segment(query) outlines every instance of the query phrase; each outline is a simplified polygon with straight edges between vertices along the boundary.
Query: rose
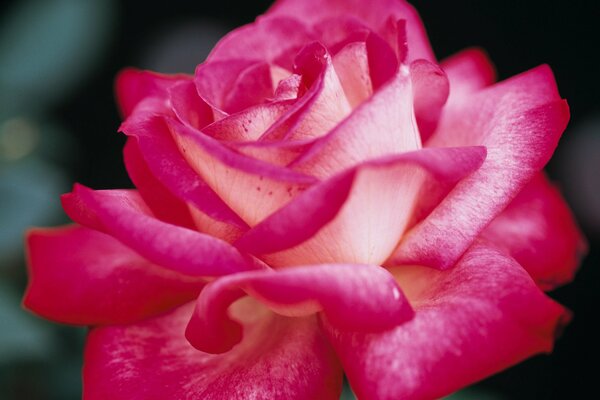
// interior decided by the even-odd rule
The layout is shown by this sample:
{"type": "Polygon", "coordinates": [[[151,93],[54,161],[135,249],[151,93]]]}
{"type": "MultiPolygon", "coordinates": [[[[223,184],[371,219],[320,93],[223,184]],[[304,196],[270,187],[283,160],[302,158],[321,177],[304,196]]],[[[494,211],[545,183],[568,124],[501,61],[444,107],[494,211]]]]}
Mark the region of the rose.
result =
{"type": "Polygon", "coordinates": [[[343,369],[360,399],[432,398],[442,396],[507,367],[535,353],[550,351],[556,330],[568,320],[568,312],[541,292],[571,280],[584,243],[562,198],[541,173],[569,118],[548,67],[540,67],[495,85],[492,65],[480,50],[468,50],[437,64],[416,12],[403,1],[279,1],[264,17],[225,36],[192,77],[126,70],[117,79],[117,95],[126,120],[120,129],[129,136],[124,152],[126,167],[138,190],[94,191],[79,185],[62,199],[65,211],[78,225],[33,231],[28,236],[30,280],[24,303],[33,312],[61,322],[92,326],[85,350],[84,391],[85,399],[180,398],[287,398],[322,399],[339,397],[343,369]]]}

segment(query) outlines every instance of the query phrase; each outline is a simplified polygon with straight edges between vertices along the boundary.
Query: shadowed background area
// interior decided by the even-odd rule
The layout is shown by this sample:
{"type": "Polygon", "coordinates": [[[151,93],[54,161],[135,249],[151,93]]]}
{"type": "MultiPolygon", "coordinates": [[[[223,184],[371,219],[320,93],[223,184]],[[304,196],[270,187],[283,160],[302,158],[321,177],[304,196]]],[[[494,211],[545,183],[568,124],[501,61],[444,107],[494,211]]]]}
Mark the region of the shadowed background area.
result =
{"type": "MultiPolygon", "coordinates": [[[[113,95],[113,78],[122,67],[132,66],[166,72],[193,72],[222,34],[253,19],[267,8],[270,1],[199,1],[173,0],[165,2],[90,0],[11,0],[0,5],[0,399],[79,399],[81,391],[80,372],[85,330],[55,325],[31,316],[19,307],[26,280],[22,242],[23,232],[29,225],[47,226],[66,222],[58,197],[76,181],[97,189],[131,186],[122,163],[124,136],[116,133],[120,122],[113,95]]],[[[592,2],[524,1],[510,0],[485,2],[470,0],[442,2],[413,1],[423,18],[436,54],[440,59],[473,45],[484,47],[496,64],[500,80],[543,63],[552,65],[562,94],[571,106],[572,120],[548,169],[574,210],[590,244],[590,251],[575,281],[550,295],[574,311],[575,317],[550,356],[539,356],[451,397],[458,399],[576,398],[596,391],[596,374],[586,366],[595,364],[599,356],[594,326],[600,294],[600,274],[597,267],[600,257],[600,112],[598,67],[592,58],[600,42],[596,21],[598,12],[592,2]]]]}

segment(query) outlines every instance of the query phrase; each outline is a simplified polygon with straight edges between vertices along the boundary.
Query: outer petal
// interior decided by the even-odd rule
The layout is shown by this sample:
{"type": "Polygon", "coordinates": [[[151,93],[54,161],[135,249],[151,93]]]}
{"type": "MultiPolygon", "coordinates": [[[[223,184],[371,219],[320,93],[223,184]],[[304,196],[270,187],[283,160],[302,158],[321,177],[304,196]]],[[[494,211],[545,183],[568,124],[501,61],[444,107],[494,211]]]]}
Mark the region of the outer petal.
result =
{"type": "Polygon", "coordinates": [[[132,69],[125,69],[118,74],[116,81],[116,94],[121,112],[125,117],[129,116],[138,103],[145,98],[157,96],[166,99],[168,88],[176,83],[192,79],[192,77],[183,74],[175,75],[168,75],[160,74],[148,71],[143,71],[132,69]]]}
{"type": "Polygon", "coordinates": [[[412,318],[413,313],[388,271],[378,266],[331,264],[320,264],[311,266],[291,268],[283,271],[266,270],[232,275],[219,279],[208,286],[199,296],[195,310],[186,331],[186,335],[191,344],[202,351],[217,353],[228,351],[241,340],[241,327],[239,323],[227,317],[226,312],[231,303],[247,294],[265,304],[277,313],[292,317],[307,316],[322,310],[329,322],[338,328],[364,332],[380,331],[394,327],[412,318]]]}
{"type": "Polygon", "coordinates": [[[130,322],[163,312],[196,297],[203,285],[202,280],[173,272],[151,263],[110,236],[78,225],[59,228],[34,230],[29,232],[27,237],[30,280],[24,299],[24,305],[30,310],[47,318],[64,323],[82,325],[113,324],[130,322]]]}
{"type": "Polygon", "coordinates": [[[85,226],[110,234],[149,260],[172,270],[195,276],[216,276],[251,269],[256,266],[250,258],[243,255],[227,243],[214,237],[160,221],[155,218],[137,193],[133,191],[116,190],[95,191],[77,184],[72,192],[62,196],[63,206],[68,215],[75,221],[85,226]]]}
{"type": "Polygon", "coordinates": [[[494,83],[496,79],[496,73],[494,67],[486,53],[482,49],[472,48],[460,52],[442,61],[441,66],[445,72],[450,83],[450,95],[448,103],[451,104],[467,101],[469,96],[482,89],[494,83]]]}
{"type": "Polygon", "coordinates": [[[428,149],[376,160],[359,165],[307,190],[283,208],[244,234],[236,243],[237,247],[261,256],[271,265],[278,266],[331,262],[380,264],[388,258],[409,223],[418,203],[420,193],[425,184],[434,181],[432,185],[443,187],[446,193],[457,181],[477,168],[485,157],[485,148],[469,148],[447,149],[428,149]]]}
{"type": "Polygon", "coordinates": [[[307,25],[314,25],[321,21],[337,17],[352,16],[357,18],[374,31],[382,30],[390,17],[396,20],[406,20],[406,31],[409,53],[409,61],[420,59],[435,60],[423,25],[417,13],[412,6],[402,0],[380,0],[372,1],[366,7],[364,1],[356,0],[280,0],[268,11],[267,16],[292,16],[301,20],[307,25]],[[313,10],[319,9],[318,13],[313,10]]]}
{"type": "Polygon", "coordinates": [[[489,151],[486,161],[478,171],[460,183],[428,217],[408,233],[399,247],[392,261],[401,264],[415,264],[446,268],[451,267],[489,222],[504,209],[526,184],[548,161],[568,121],[569,113],[567,104],[559,97],[552,74],[547,67],[541,67],[479,92],[466,103],[446,110],[438,128],[426,145],[435,147],[446,146],[485,145],[489,151]]]}
{"type": "Polygon", "coordinates": [[[513,201],[482,233],[482,237],[499,247],[504,249],[525,268],[541,288],[549,290],[572,280],[580,261],[581,256],[585,253],[587,245],[577,226],[572,214],[557,188],[553,187],[543,174],[538,174],[513,201]]]}
{"type": "Polygon", "coordinates": [[[415,309],[415,318],[400,326],[387,332],[368,334],[349,333],[329,328],[327,330],[353,389],[360,399],[428,399],[439,398],[494,373],[513,365],[534,354],[551,350],[556,333],[569,319],[568,312],[543,294],[523,269],[512,259],[495,250],[477,245],[469,251],[455,267],[448,271],[438,271],[425,267],[398,267],[396,275],[415,309]]]}
{"type": "Polygon", "coordinates": [[[342,372],[332,351],[313,318],[286,318],[263,312],[254,304],[237,304],[237,314],[244,323],[246,334],[242,342],[227,354],[213,355],[197,351],[184,338],[184,329],[193,307],[191,303],[163,316],[133,325],[98,328],[91,331],[86,347],[83,375],[85,400],[120,400],[143,399],[151,400],[174,399],[207,400],[233,399],[280,400],[288,399],[311,400],[317,399],[336,400],[340,397],[342,372]]]}

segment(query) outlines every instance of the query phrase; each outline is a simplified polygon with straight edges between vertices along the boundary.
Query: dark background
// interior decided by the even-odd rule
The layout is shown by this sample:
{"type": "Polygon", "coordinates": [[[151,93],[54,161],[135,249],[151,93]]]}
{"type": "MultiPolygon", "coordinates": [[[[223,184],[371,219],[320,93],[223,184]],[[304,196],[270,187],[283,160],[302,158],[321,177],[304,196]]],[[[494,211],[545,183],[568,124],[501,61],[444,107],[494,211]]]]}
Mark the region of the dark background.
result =
{"type": "MultiPolygon", "coordinates": [[[[120,157],[125,138],[116,132],[120,121],[113,95],[113,81],[117,72],[127,65],[167,72],[192,72],[196,64],[202,61],[216,39],[234,27],[251,21],[268,7],[269,1],[199,1],[171,0],[167,2],[116,1],[29,0],[4,2],[0,8],[0,177],[0,295],[0,369],[0,399],[74,399],[79,397],[83,330],[57,326],[31,318],[17,308],[26,281],[23,267],[21,238],[23,228],[30,225],[51,225],[65,220],[59,210],[58,197],[74,180],[97,189],[130,186],[120,157]]],[[[598,339],[594,325],[598,316],[600,277],[597,266],[600,256],[600,81],[596,53],[600,47],[597,9],[593,1],[457,1],[413,1],[425,23],[436,54],[441,59],[474,44],[487,50],[496,65],[500,80],[543,63],[551,64],[562,95],[571,105],[572,120],[548,169],[573,207],[589,241],[590,251],[575,281],[550,295],[574,311],[575,317],[550,356],[537,356],[476,386],[477,398],[574,398],[597,392],[598,339]]]]}

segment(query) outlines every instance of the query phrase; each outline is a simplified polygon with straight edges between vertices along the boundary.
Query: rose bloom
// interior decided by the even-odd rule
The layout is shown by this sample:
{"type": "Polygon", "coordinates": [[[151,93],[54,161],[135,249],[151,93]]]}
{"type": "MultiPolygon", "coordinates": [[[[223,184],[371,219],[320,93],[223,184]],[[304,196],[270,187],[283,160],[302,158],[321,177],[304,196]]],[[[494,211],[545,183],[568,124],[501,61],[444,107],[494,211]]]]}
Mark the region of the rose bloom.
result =
{"type": "Polygon", "coordinates": [[[277,2],[265,15],[225,36],[193,75],[164,75],[128,68],[117,77],[117,99],[125,119],[120,129],[129,137],[124,150],[125,166],[137,190],[93,190],[78,184],[61,201],[74,226],[33,230],[27,236],[30,282],[23,303],[38,315],[63,323],[89,326],[83,373],[84,399],[338,399],[344,372],[359,399],[420,399],[441,397],[539,353],[551,351],[557,333],[570,320],[570,313],[543,293],[571,280],[586,245],[565,203],[541,171],[554,150],[570,116],[566,102],[559,96],[551,70],[545,65],[496,84],[492,65],[482,50],[469,49],[438,63],[416,11],[403,0],[290,0],[277,2]]]}

